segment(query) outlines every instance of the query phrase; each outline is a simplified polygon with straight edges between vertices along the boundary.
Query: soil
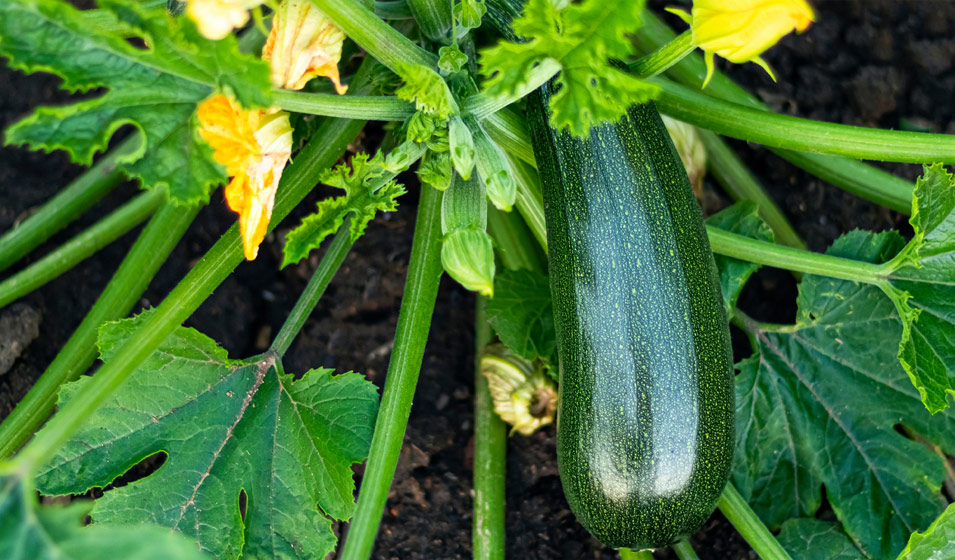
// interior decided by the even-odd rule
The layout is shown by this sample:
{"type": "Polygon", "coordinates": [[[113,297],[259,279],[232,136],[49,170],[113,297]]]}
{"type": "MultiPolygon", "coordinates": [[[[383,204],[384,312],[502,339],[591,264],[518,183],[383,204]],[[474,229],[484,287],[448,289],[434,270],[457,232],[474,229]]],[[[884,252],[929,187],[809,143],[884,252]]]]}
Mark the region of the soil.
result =
{"type": "MultiPolygon", "coordinates": [[[[779,112],[854,125],[896,128],[909,124],[941,132],[955,133],[955,71],[951,68],[955,53],[955,2],[816,1],[817,21],[803,36],[789,36],[765,55],[780,80],[774,84],[757,66],[717,64],[779,112]]],[[[442,283],[404,448],[373,556],[380,559],[461,559],[470,557],[474,297],[446,277],[442,283]]],[[[384,382],[409,257],[416,202],[414,177],[410,174],[405,181],[412,190],[397,212],[377,218],[359,240],[288,355],[285,370],[300,372],[319,366],[361,371],[379,386],[384,382]]],[[[135,238],[136,229],[69,272],[0,313],[0,366],[0,416],[5,416],[54,357],[95,300],[135,238]]],[[[553,427],[529,437],[517,435],[508,440],[507,556],[531,559],[615,559],[615,553],[600,546],[577,524],[563,497],[556,468],[553,427]]],[[[317,255],[297,266],[278,270],[282,236],[327,190],[321,186],[265,243],[256,262],[243,264],[186,323],[217,339],[235,358],[263,351],[319,261],[317,255]]],[[[811,249],[822,250],[839,235],[854,228],[907,230],[907,217],[856,198],[805,173],[761,148],[733,141],[733,145],[786,212],[811,249]]],[[[82,171],[59,152],[48,155],[14,147],[0,148],[0,232],[11,228],[82,171]]],[[[235,219],[218,195],[213,197],[142,297],[140,308],[157,304],[235,219]]],[[[0,71],[0,127],[5,127],[37,105],[63,103],[70,97],[57,89],[58,79],[41,75],[26,77],[3,66],[0,71]]],[[[757,274],[743,293],[740,306],[758,319],[776,322],[791,321],[795,314],[796,283],[788,273],[766,269],[757,274]]],[[[691,539],[702,559],[756,558],[719,512],[691,539]]],[[[26,259],[21,266],[32,262],[135,194],[134,185],[124,185],[26,259]]],[[[892,164],[883,167],[910,180],[919,175],[918,166],[892,164]]],[[[367,132],[369,146],[381,132],[372,126],[367,132]]],[[[737,343],[737,359],[747,356],[746,343],[737,343]]],[[[671,551],[660,551],[655,558],[675,558],[671,551]]],[[[658,8],[671,2],[650,2],[658,8]]]]}

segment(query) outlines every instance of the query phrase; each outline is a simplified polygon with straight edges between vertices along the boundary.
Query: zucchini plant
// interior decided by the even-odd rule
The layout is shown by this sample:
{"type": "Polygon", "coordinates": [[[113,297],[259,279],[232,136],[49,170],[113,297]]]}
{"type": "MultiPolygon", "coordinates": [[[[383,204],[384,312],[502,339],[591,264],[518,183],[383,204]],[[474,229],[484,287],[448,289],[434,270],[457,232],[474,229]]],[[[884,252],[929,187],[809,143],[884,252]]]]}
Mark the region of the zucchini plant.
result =
{"type": "Polygon", "coordinates": [[[147,223],[94,306],[18,406],[0,424],[0,558],[346,558],[371,558],[404,438],[443,273],[476,294],[473,556],[504,558],[506,419],[516,439],[555,422],[558,464],[566,500],[581,526],[623,558],[646,558],[668,546],[682,559],[697,557],[689,540],[717,507],[762,559],[951,557],[955,515],[942,486],[955,487],[952,395],[955,391],[955,179],[944,167],[955,162],[955,137],[943,134],[855,127],[776,114],[715,68],[715,58],[758,65],[776,79],[761,54],[786,34],[807,31],[818,17],[806,0],[698,0],[671,11],[685,29],[677,35],[641,1],[463,0],[99,0],[87,10],[63,0],[7,0],[0,5],[0,54],[14,70],[55,74],[65,90],[86,94],[60,106],[41,107],[6,128],[5,143],[62,152],[90,168],[0,240],[0,308],[49,282],[141,223],[147,223]],[[401,203],[410,189],[419,191],[413,241],[389,366],[381,392],[362,375],[310,364],[305,372],[286,371],[285,356],[358,239],[401,203]],[[315,258],[314,272],[278,332],[253,356],[231,357],[209,336],[182,325],[243,262],[252,259],[280,223],[283,268],[315,258]],[[823,253],[809,251],[782,211],[720,135],[760,144],[835,186],[910,217],[910,233],[849,231],[823,253]],[[156,306],[129,314],[204,205],[225,204],[236,221],[156,306]],[[800,281],[795,323],[762,323],[736,306],[746,282],[761,265],[792,271],[800,281]],[[24,265],[24,258],[112,191],[126,177],[144,191],[44,257],[24,265]],[[698,182],[703,165],[737,203],[704,219],[686,173],[698,182]],[[860,160],[924,164],[914,185],[860,160]],[[145,458],[159,456],[163,465],[130,485],[113,484],[145,458]],[[672,130],[699,130],[675,150],[659,113],[687,123],[672,130]],[[744,332],[752,354],[733,365],[729,324],[744,332]],[[318,183],[338,189],[309,208],[302,202],[318,183]],[[125,124],[133,131],[110,149],[110,143],[125,124]],[[352,466],[364,462],[364,471],[356,491],[352,466]],[[65,507],[38,496],[73,496],[65,507]]]}

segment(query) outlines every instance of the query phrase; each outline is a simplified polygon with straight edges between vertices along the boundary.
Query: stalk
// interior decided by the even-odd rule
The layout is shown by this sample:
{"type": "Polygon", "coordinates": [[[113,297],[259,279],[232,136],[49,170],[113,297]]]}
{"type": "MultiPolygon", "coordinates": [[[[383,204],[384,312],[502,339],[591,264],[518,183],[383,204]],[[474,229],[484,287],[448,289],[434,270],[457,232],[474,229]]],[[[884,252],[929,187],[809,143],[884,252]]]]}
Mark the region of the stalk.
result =
{"type": "Polygon", "coordinates": [[[369,9],[356,0],[311,0],[353,40],[373,57],[393,71],[397,73],[401,64],[418,64],[435,68],[438,58],[432,53],[423,49],[379,18],[369,9]]]}
{"type": "Polygon", "coordinates": [[[505,514],[506,444],[507,436],[506,425],[494,412],[487,379],[481,373],[481,353],[490,340],[491,334],[485,315],[486,298],[478,296],[475,309],[475,428],[473,486],[474,492],[472,536],[473,558],[477,560],[503,560],[505,556],[505,514]]]}
{"type": "Polygon", "coordinates": [[[510,110],[504,109],[489,115],[481,121],[482,126],[494,142],[500,146],[506,153],[510,157],[518,159],[526,163],[536,169],[536,161],[526,124],[518,114],[510,110]]]}
{"type": "Polygon", "coordinates": [[[653,555],[651,550],[638,550],[636,551],[625,548],[620,548],[618,551],[621,560],[653,560],[653,555]]]}
{"type": "Polygon", "coordinates": [[[346,219],[333,239],[315,272],[273,341],[269,351],[281,358],[286,352],[312,312],[354,244],[351,239],[350,224],[350,219],[346,219]]]}
{"type": "Polygon", "coordinates": [[[693,52],[696,47],[693,43],[692,32],[687,30],[649,54],[645,55],[630,66],[631,72],[642,78],[651,78],[665,71],[693,52]]]}
{"type": "Polygon", "coordinates": [[[407,4],[417,23],[419,28],[427,38],[433,41],[440,41],[447,35],[452,26],[452,12],[451,8],[452,0],[408,0],[407,4]]]}
{"type": "Polygon", "coordinates": [[[748,505],[732,484],[728,483],[720,498],[718,507],[724,515],[763,560],[792,560],[790,556],[779,543],[748,505]]]}
{"type": "Polygon", "coordinates": [[[374,2],[374,14],[381,18],[388,20],[393,20],[412,19],[413,16],[407,3],[403,0],[388,0],[386,1],[378,1],[374,2]]]}
{"type": "Polygon", "coordinates": [[[4,234],[0,239],[0,271],[6,269],[69,223],[119,185],[125,177],[117,168],[119,161],[136,151],[141,140],[137,135],[124,141],[115,149],[103,157],[92,167],[85,171],[22,223],[4,234]]]}
{"type": "Polygon", "coordinates": [[[394,349],[390,361],[366,468],[360,489],[356,509],[340,555],[343,560],[364,560],[370,557],[395,470],[410,412],[416,384],[422,361],[442,270],[440,259],[441,238],[440,227],[441,192],[425,186],[422,191],[408,271],[394,342],[394,349]]]}
{"type": "Polygon", "coordinates": [[[464,111],[479,119],[483,119],[526,96],[546,83],[560,71],[560,63],[552,59],[545,59],[531,70],[522,82],[520,88],[512,94],[498,97],[493,97],[482,92],[470,96],[464,103],[464,111]]]}
{"type": "MultiPolygon", "coordinates": [[[[86,384],[74,400],[60,410],[20,453],[17,459],[22,468],[31,469],[48,460],[56,451],[84,422],[95,409],[180,325],[244,259],[237,226],[233,225],[196,265],[140,327],[117,351],[115,358],[99,369],[93,383],[86,384]]],[[[280,223],[317,183],[319,175],[336,161],[364,126],[364,122],[336,119],[325,122],[286,170],[274,204],[273,217],[269,225],[270,230],[280,223]]],[[[357,94],[366,94],[369,88],[368,75],[372,64],[364,63],[357,74],[353,88],[357,94]]]]}
{"type": "Polygon", "coordinates": [[[150,216],[162,202],[166,195],[163,189],[154,189],[138,195],[133,199],[37,262],[0,283],[0,308],[34,290],[62,274],[97,251],[129,231],[150,216]]]}
{"type": "MultiPolygon", "coordinates": [[[[794,161],[798,166],[813,161],[813,169],[809,171],[838,187],[875,202],[887,195],[894,201],[890,207],[904,213],[910,212],[910,202],[914,185],[879,169],[858,161],[841,157],[830,157],[803,152],[799,161],[794,161]]],[[[631,37],[639,49],[648,52],[672,40],[676,36],[664,22],[648,10],[642,13],[643,24],[639,32],[631,37]]],[[[722,73],[716,70],[705,92],[708,95],[754,108],[769,111],[767,107],[722,73]]],[[[694,54],[685,58],[667,71],[667,76],[689,87],[701,88],[706,71],[702,56],[694,54]]],[[[770,147],[772,151],[787,159],[794,157],[792,152],[770,147]]]]}
{"type": "Polygon", "coordinates": [[[728,136],[778,148],[823,153],[875,160],[915,163],[955,163],[955,139],[949,135],[877,129],[822,122],[768,112],[711,97],[662,78],[649,80],[662,88],[656,103],[661,111],[682,121],[728,136]]]}
{"type": "Polygon", "coordinates": [[[679,559],[680,560],[700,560],[688,540],[682,540],[673,545],[673,549],[679,559]]]}
{"type": "Polygon", "coordinates": [[[341,96],[336,94],[314,93],[276,89],[272,91],[274,105],[288,111],[323,116],[354,119],[388,121],[401,121],[414,114],[415,109],[412,103],[390,96],[341,96]]]}
{"type": "Polygon", "coordinates": [[[546,271],[546,255],[542,253],[531,231],[521,216],[514,212],[504,212],[494,208],[490,208],[488,214],[488,231],[492,236],[497,247],[500,258],[505,267],[512,270],[521,269],[527,269],[542,273],[546,271]]]}
{"type": "Polygon", "coordinates": [[[54,409],[58,390],[65,383],[77,379],[95,361],[97,354],[96,340],[99,327],[107,322],[117,320],[128,314],[199,211],[199,206],[185,209],[167,201],[152,218],[97,301],[54,360],[26,395],[0,426],[0,460],[8,458],[28,440],[54,409]]]}
{"type": "MultiPolygon", "coordinates": [[[[735,153],[719,136],[708,130],[699,130],[699,136],[707,153],[708,168],[717,181],[734,200],[749,200],[756,203],[759,216],[766,221],[780,243],[795,248],[806,249],[806,245],[793,228],[783,213],[765,191],[751,172],[735,153]]],[[[794,155],[798,152],[786,152],[794,155]]]]}

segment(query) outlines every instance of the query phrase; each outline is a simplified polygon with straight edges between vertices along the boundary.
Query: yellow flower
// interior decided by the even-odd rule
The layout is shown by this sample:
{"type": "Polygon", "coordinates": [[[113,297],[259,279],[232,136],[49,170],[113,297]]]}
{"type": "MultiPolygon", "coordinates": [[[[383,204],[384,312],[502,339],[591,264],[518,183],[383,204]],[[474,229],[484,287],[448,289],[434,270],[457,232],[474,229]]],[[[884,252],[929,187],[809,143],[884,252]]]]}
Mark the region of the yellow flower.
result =
{"type": "Polygon", "coordinates": [[[262,0],[187,0],[187,14],[196,24],[200,33],[208,39],[217,40],[224,38],[236,28],[243,27],[249,20],[249,10],[262,4],[262,0]]]}
{"type": "Polygon", "coordinates": [[[239,214],[239,226],[245,255],[248,260],[255,260],[258,248],[264,238],[271,217],[276,190],[291,153],[292,131],[287,113],[276,109],[243,110],[226,95],[217,95],[202,103],[198,109],[199,135],[214,148],[214,159],[225,167],[232,179],[224,191],[228,207],[239,214]]]}
{"type": "Polygon", "coordinates": [[[714,55],[718,55],[734,63],[754,62],[762,67],[775,80],[772,70],[760,56],[766,50],[778,42],[781,38],[794,30],[798,33],[804,31],[814,20],[814,12],[805,0],[694,0],[691,16],[682,10],[671,8],[666,9],[682,18],[691,26],[694,44],[704,50],[707,70],[704,87],[708,84],[714,70],[714,55]]]}
{"type": "Polygon", "coordinates": [[[337,65],[340,60],[345,34],[310,0],[285,0],[275,12],[271,31],[262,52],[263,59],[271,62],[273,83],[278,87],[300,91],[308,81],[317,76],[323,76],[331,79],[338,94],[344,94],[348,87],[341,84],[337,65]]]}

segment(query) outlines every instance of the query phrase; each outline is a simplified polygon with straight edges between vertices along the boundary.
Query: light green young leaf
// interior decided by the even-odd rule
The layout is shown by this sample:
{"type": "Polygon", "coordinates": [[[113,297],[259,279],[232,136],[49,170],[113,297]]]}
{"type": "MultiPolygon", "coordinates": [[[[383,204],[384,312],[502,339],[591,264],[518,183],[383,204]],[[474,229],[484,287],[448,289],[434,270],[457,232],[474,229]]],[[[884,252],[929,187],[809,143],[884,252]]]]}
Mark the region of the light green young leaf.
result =
{"type": "MultiPolygon", "coordinates": [[[[800,283],[797,322],[791,327],[770,331],[753,324],[747,325],[759,345],[752,357],[739,363],[736,381],[737,417],[737,447],[732,482],[767,524],[774,528],[790,517],[812,517],[821,504],[821,486],[847,534],[869,558],[893,558],[903,547],[910,532],[929,526],[941,509],[939,490],[945,473],[941,459],[924,446],[898,433],[897,425],[917,433],[951,453],[955,450],[955,413],[950,410],[932,416],[895,357],[903,325],[893,304],[878,287],[809,275],[800,283]]],[[[837,240],[827,253],[877,264],[891,259],[904,244],[896,232],[874,234],[855,230],[837,240]]]]}
{"type": "Polygon", "coordinates": [[[102,13],[114,18],[110,29],[99,28],[80,12],[62,0],[6,0],[0,3],[0,55],[7,57],[11,66],[28,72],[49,71],[63,78],[63,88],[81,92],[102,87],[107,90],[104,94],[63,106],[43,107],[10,127],[5,135],[7,144],[26,144],[35,149],[67,151],[75,162],[89,165],[95,153],[105,150],[115,130],[128,123],[139,129],[143,139],[141,148],[121,163],[126,174],[140,179],[145,188],[168,187],[171,200],[190,206],[208,201],[209,189],[226,179],[224,169],[212,160],[211,148],[194,133],[193,118],[197,105],[216,89],[227,91],[245,106],[269,106],[270,100],[269,65],[251,56],[240,55],[234,38],[211,42],[200,36],[189,18],[173,18],[160,6],[113,0],[101,0],[102,13]],[[147,47],[139,49],[127,40],[128,36],[142,39],[147,47]]]}
{"type": "Polygon", "coordinates": [[[942,514],[922,533],[914,532],[910,537],[907,545],[899,556],[897,560],[938,560],[955,557],[955,503],[948,506],[942,514]]]}
{"type": "MultiPolygon", "coordinates": [[[[357,240],[364,232],[367,225],[379,211],[393,211],[397,209],[397,198],[406,192],[406,188],[392,180],[401,167],[393,169],[386,168],[387,159],[380,150],[371,160],[365,153],[356,154],[351,161],[351,167],[342,164],[324,174],[322,182],[345,191],[343,196],[324,199],[318,203],[316,212],[303,219],[302,223],[287,235],[284,250],[283,266],[298,262],[307,256],[310,251],[318,247],[327,236],[336,232],[343,224],[346,217],[351,216],[350,229],[352,241],[357,240]]],[[[405,142],[398,150],[401,154],[401,162],[413,161],[420,158],[425,148],[413,142],[405,142]]]]}
{"type": "Polygon", "coordinates": [[[416,173],[421,181],[426,184],[441,191],[447,190],[451,183],[453,170],[449,152],[438,152],[428,151],[422,159],[419,165],[416,173]]]}
{"type": "Polygon", "coordinates": [[[403,86],[396,91],[396,95],[401,99],[414,102],[417,110],[426,112],[436,117],[441,121],[447,121],[452,114],[458,113],[459,109],[447,84],[441,76],[434,70],[423,65],[402,63],[399,68],[399,74],[405,82],[403,86]]]}
{"type": "MultiPolygon", "coordinates": [[[[758,216],[756,205],[750,201],[741,201],[708,218],[706,224],[734,233],[752,238],[770,242],[774,242],[774,234],[767,224],[758,216]]],[[[720,283],[726,312],[730,315],[745,284],[751,275],[759,269],[759,265],[749,262],[720,255],[714,255],[717,266],[720,272],[720,283]]]]}
{"type": "Polygon", "coordinates": [[[886,290],[905,319],[898,357],[914,385],[920,392],[926,408],[933,413],[943,410],[949,405],[948,394],[955,394],[955,338],[951,334],[955,329],[955,181],[940,163],[924,167],[924,174],[917,182],[913,198],[913,209],[910,222],[914,230],[914,237],[896,261],[902,265],[889,275],[890,288],[886,290]]]}
{"type": "Polygon", "coordinates": [[[10,465],[2,465],[4,474],[0,475],[0,520],[0,558],[7,560],[98,560],[120,558],[127,560],[198,560],[209,559],[188,539],[158,526],[142,525],[129,527],[119,526],[81,526],[93,503],[89,501],[78,501],[63,507],[40,507],[31,482],[13,470],[10,465]]]}
{"type": "Polygon", "coordinates": [[[513,21],[513,32],[529,41],[521,43],[503,41],[481,52],[481,73],[488,78],[484,85],[489,95],[498,96],[517,94],[525,84],[532,68],[549,58],[560,65],[561,71],[556,80],[557,89],[550,102],[551,123],[556,129],[568,128],[575,136],[588,136],[591,126],[619,120],[629,106],[651,100],[660,89],[629,74],[612,63],[612,59],[627,60],[635,51],[627,35],[636,31],[640,24],[644,0],[624,0],[609,3],[596,0],[585,0],[579,3],[557,3],[550,0],[530,0],[525,4],[523,16],[513,21]]]}
{"type": "Polygon", "coordinates": [[[783,523],[782,528],[777,538],[780,543],[791,556],[793,560],[862,560],[866,558],[843,531],[838,523],[827,522],[812,518],[794,518],[783,523]]]}
{"type": "MultiPolygon", "coordinates": [[[[255,558],[300,559],[325,557],[336,546],[331,519],[348,520],[354,509],[354,487],[351,465],[366,458],[377,410],[377,389],[357,373],[334,375],[327,369],[313,369],[296,381],[272,355],[250,360],[232,360],[209,338],[192,329],[180,328],[161,345],[91,417],[39,473],[36,486],[46,494],[82,493],[93,487],[104,487],[144,458],[161,453],[167,456],[162,468],[135,483],[106,491],[91,511],[94,525],[155,523],[185,533],[216,558],[255,558]],[[247,497],[244,517],[240,513],[241,494],[247,497]]],[[[143,321],[142,316],[108,325],[101,330],[100,345],[104,361],[112,360],[118,347],[143,321]]],[[[68,403],[91,378],[82,378],[61,390],[60,404],[68,403]]]]}
{"type": "Polygon", "coordinates": [[[543,359],[546,364],[557,365],[556,338],[549,281],[548,277],[538,273],[526,270],[503,270],[496,275],[494,287],[495,297],[487,302],[488,321],[503,343],[510,349],[528,360],[543,359]]]}

